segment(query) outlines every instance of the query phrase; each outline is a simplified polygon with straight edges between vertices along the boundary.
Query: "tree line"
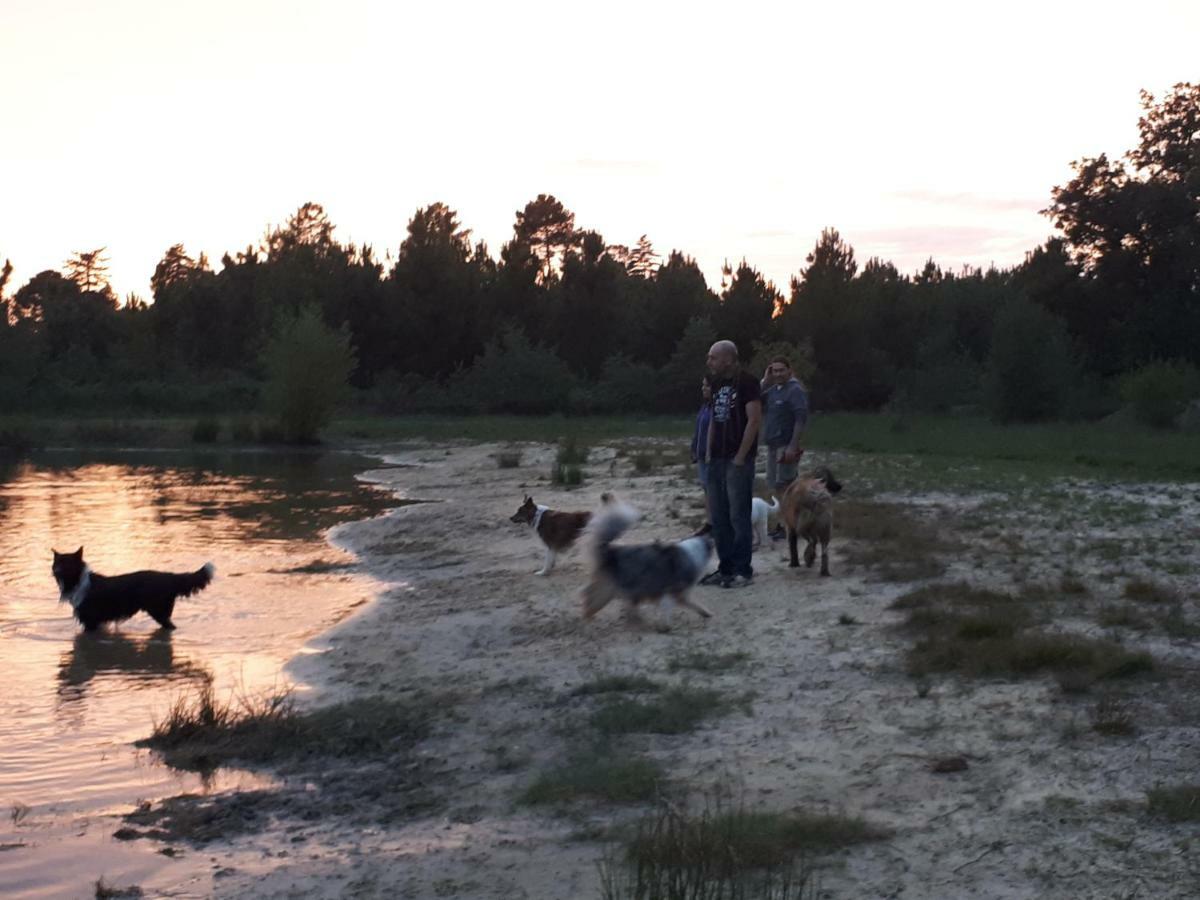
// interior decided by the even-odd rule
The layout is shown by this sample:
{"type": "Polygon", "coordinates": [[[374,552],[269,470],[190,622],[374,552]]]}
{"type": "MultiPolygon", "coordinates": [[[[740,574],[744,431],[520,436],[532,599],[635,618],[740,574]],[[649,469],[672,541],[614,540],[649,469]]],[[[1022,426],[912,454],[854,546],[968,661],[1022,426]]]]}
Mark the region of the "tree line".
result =
{"type": "Polygon", "coordinates": [[[1200,85],[1178,84],[1161,101],[1144,92],[1139,145],[1117,160],[1102,156],[1076,161],[1072,180],[1052,190],[1046,213],[1059,232],[1010,268],[946,270],[932,260],[912,275],[877,257],[862,262],[836,229],[825,229],[788,285],[775,285],[747,261],[725,266],[719,285],[709,284],[694,259],[679,250],[660,255],[645,235],[633,247],[609,243],[550,194],[541,194],[516,213],[511,238],[494,254],[441,202],[416,210],[395,256],[339,241],[322,206],[307,202],[257,245],[223,255],[218,265],[177,243],[166,250],[151,279],[152,304],[133,296],[120,303],[108,283],[104,249],[76,253],[60,271],[43,271],[13,291],[8,262],[0,272],[0,399],[6,407],[61,409],[114,405],[151,411],[250,409],[258,402],[268,347],[281,322],[313,311],[330,331],[347,336],[354,355],[350,379],[360,401],[383,411],[427,410],[545,412],[684,410],[695,406],[706,347],[718,336],[734,340],[754,367],[782,351],[808,382],[817,409],[878,409],[886,404],[920,410],[985,407],[1002,420],[1098,415],[1110,410],[1134,374],[1167,367],[1187,384],[1200,360],[1200,85]]]}

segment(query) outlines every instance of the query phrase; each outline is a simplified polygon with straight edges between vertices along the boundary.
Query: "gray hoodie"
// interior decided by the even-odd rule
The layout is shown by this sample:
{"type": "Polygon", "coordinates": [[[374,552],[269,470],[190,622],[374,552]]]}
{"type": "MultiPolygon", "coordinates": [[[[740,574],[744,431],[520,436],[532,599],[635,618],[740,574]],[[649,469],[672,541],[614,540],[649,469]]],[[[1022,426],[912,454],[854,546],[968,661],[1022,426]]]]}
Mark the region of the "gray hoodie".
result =
{"type": "Polygon", "coordinates": [[[797,420],[803,426],[807,424],[808,412],[808,402],[807,395],[799,380],[792,376],[786,383],[769,387],[764,390],[762,399],[764,411],[764,442],[769,446],[782,446],[789,443],[797,420]]]}

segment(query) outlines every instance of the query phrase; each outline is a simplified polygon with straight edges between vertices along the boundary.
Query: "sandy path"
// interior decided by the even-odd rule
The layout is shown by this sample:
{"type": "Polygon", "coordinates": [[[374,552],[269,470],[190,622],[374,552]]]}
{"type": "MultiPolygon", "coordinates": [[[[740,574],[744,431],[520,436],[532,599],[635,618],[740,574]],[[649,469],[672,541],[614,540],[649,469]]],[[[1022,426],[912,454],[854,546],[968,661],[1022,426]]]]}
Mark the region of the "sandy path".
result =
{"type": "MultiPolygon", "coordinates": [[[[755,556],[756,583],[743,591],[697,590],[716,617],[707,622],[677,610],[671,634],[631,629],[612,606],[593,622],[581,622],[575,593],[584,579],[583,553],[572,551],[549,578],[535,577],[542,551],[527,531],[507,521],[526,491],[555,508],[592,508],[603,490],[613,490],[646,514],[629,539],[680,538],[698,521],[694,488],[674,465],[664,474],[633,478],[629,461],[594,449],[583,488],[564,492],[546,484],[554,448],[527,444],[519,469],[498,469],[492,446],[400,450],[389,461],[411,465],[374,474],[409,498],[444,501],[410,506],[383,518],[343,527],[339,534],[389,586],[381,599],[328,636],[329,652],[297,663],[299,676],[325,685],[323,700],[366,692],[449,691],[458,698],[454,709],[420,750],[441,774],[444,806],[436,816],[397,828],[358,830],[333,822],[296,828],[298,846],[285,852],[268,836],[238,844],[238,864],[214,881],[219,896],[542,898],[599,897],[596,863],[604,847],[576,836],[581,829],[629,817],[630,810],[585,804],[568,816],[517,805],[515,797],[537,774],[562,759],[580,700],[563,700],[572,688],[601,674],[630,673],[754,695],[752,716],[735,712],[685,736],[632,736],[628,744],[664,762],[679,781],[702,787],[732,773],[752,806],[854,813],[894,830],[890,841],[860,846],[828,859],[820,874],[823,897],[1196,897],[1200,874],[1197,827],[1155,824],[1144,812],[1147,788],[1195,778],[1200,757],[1200,726],[1194,702],[1148,708],[1139,735],[1118,742],[1089,732],[1079,704],[1066,701],[1049,678],[1016,683],[935,678],[924,692],[903,672],[897,614],[885,607],[910,585],[883,584],[849,568],[833,544],[830,579],[787,568],[783,542],[755,556]],[[703,650],[748,652],[749,661],[724,673],[667,674],[666,662],[674,653],[703,650]],[[929,760],[954,753],[970,760],[967,772],[932,775],[929,760]],[[244,863],[258,840],[262,865],[244,863]]],[[[983,569],[966,553],[950,574],[1004,585],[1009,568],[983,569]]],[[[1200,664],[1194,643],[1167,648],[1195,671],[1200,664]]],[[[853,472],[839,472],[853,492],[853,472]]]]}

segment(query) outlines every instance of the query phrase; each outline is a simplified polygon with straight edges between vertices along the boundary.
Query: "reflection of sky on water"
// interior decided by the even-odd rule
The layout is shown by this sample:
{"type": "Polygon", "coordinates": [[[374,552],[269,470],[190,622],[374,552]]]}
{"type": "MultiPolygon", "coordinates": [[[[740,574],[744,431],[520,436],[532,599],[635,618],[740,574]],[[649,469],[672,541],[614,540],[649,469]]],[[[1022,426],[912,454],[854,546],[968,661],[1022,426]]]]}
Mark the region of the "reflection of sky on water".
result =
{"type": "MultiPolygon", "coordinates": [[[[372,462],[346,455],[196,452],[110,452],[106,453],[47,453],[25,461],[0,460],[0,748],[0,803],[6,809],[19,802],[32,808],[22,827],[0,820],[0,843],[25,842],[25,847],[0,853],[0,883],[30,884],[30,892],[69,893],[75,885],[61,880],[83,831],[110,828],[95,817],[129,810],[138,799],[245,782],[245,776],[228,772],[207,785],[195,776],[171,772],[130,747],[176,699],[211,678],[220,699],[284,686],[283,664],[350,607],[374,596],[376,584],[355,569],[353,557],[325,542],[322,531],[340,522],[376,515],[393,504],[392,497],[354,479],[372,462]],[[206,591],[177,605],[175,633],[162,632],[144,615],[93,636],[79,632],[50,575],[51,548],[69,552],[82,545],[92,568],[109,575],[146,568],[183,571],[214,561],[218,578],[206,591]],[[34,828],[38,841],[24,839],[34,828]]],[[[94,840],[77,850],[85,855],[105,845],[94,840]]],[[[148,845],[137,859],[155,851],[148,845]]]]}

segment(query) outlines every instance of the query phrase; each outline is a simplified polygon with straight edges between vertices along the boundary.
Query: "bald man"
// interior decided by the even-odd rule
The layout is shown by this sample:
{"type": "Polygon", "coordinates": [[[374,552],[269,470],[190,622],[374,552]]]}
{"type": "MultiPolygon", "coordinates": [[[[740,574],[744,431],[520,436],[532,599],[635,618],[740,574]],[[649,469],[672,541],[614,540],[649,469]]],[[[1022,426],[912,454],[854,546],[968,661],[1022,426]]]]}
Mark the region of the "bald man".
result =
{"type": "Polygon", "coordinates": [[[730,588],[747,586],[753,581],[751,510],[758,437],[762,419],[761,394],[759,380],[741,369],[736,345],[723,339],[710,348],[706,362],[712,374],[712,416],[707,439],[708,483],[708,498],[719,565],[718,570],[705,577],[701,583],[730,588]]]}

